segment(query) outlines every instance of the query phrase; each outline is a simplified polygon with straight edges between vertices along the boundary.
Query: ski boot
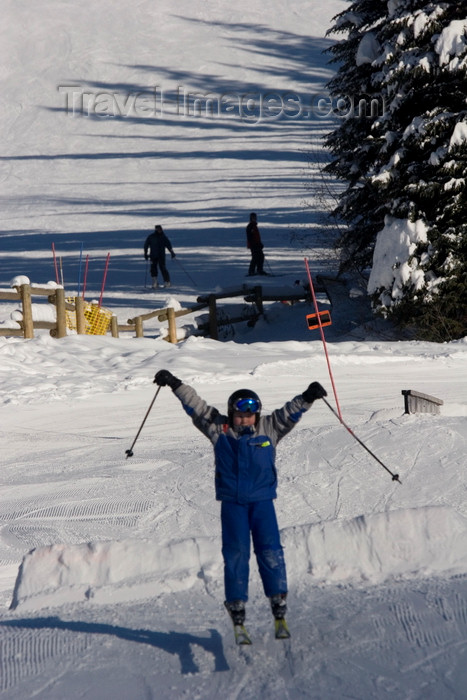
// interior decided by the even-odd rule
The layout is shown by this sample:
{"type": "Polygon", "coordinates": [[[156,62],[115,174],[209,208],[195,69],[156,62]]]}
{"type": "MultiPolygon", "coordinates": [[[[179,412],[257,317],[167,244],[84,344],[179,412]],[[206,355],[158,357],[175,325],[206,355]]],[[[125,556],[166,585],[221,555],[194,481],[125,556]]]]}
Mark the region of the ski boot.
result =
{"type": "Polygon", "coordinates": [[[275,619],[275,635],[276,639],[286,639],[290,638],[290,633],[285,619],[285,615],[287,610],[287,606],[286,602],[287,594],[278,594],[270,598],[271,609],[275,619]]]}
{"type": "Polygon", "coordinates": [[[224,604],[232,620],[233,624],[235,639],[237,645],[251,645],[251,639],[244,625],[245,617],[245,603],[241,600],[235,600],[233,601],[225,601],[224,604]]]}
{"type": "Polygon", "coordinates": [[[232,620],[234,625],[243,625],[245,621],[245,616],[246,614],[244,601],[240,600],[236,600],[234,601],[225,601],[224,604],[232,620]]]}
{"type": "Polygon", "coordinates": [[[271,609],[275,619],[283,619],[287,611],[287,604],[286,602],[287,594],[279,594],[271,597],[270,598],[271,609]]]}

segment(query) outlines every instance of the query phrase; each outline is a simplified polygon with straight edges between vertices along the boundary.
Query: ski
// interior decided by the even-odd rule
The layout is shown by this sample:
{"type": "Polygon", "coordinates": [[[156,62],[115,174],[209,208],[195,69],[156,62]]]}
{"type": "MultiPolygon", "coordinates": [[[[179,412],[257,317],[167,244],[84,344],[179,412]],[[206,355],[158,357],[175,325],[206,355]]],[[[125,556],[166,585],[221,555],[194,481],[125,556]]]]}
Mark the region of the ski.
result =
{"type": "Polygon", "coordinates": [[[234,625],[234,630],[235,640],[237,645],[251,645],[252,643],[251,639],[244,625],[234,625]]]}
{"type": "Polygon", "coordinates": [[[256,274],[250,275],[248,274],[244,276],[248,278],[253,277],[278,277],[287,276],[287,273],[271,273],[267,272],[269,273],[264,273],[261,275],[256,274]]]}
{"type": "Polygon", "coordinates": [[[275,619],[275,639],[289,639],[291,636],[285,618],[281,618],[279,619],[275,619]]]}
{"type": "MultiPolygon", "coordinates": [[[[235,641],[237,645],[252,645],[252,640],[246,628],[243,624],[233,624],[234,630],[235,641]]],[[[291,635],[285,619],[275,619],[275,639],[289,639],[291,635]]]]}

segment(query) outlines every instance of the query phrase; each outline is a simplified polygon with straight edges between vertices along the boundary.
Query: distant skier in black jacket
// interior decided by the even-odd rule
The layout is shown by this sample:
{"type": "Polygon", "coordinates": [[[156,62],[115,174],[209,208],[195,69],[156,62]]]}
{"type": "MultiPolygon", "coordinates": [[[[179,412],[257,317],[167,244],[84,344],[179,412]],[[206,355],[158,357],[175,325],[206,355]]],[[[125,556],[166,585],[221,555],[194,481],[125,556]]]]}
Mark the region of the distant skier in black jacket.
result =
{"type": "Polygon", "coordinates": [[[264,260],[263,245],[257,223],[257,217],[256,213],[250,213],[250,220],[246,228],[247,246],[251,252],[251,261],[249,267],[248,275],[251,276],[256,274],[263,275],[267,274],[263,271],[264,260]]]}
{"type": "Polygon", "coordinates": [[[151,276],[153,281],[152,288],[158,288],[158,281],[157,277],[159,268],[164,280],[165,286],[171,287],[170,277],[166,266],[165,257],[165,249],[167,248],[171,254],[172,259],[176,257],[168,238],[165,234],[161,225],[156,225],[154,232],[147,237],[144,246],[144,252],[145,260],[151,259],[151,276]]]}

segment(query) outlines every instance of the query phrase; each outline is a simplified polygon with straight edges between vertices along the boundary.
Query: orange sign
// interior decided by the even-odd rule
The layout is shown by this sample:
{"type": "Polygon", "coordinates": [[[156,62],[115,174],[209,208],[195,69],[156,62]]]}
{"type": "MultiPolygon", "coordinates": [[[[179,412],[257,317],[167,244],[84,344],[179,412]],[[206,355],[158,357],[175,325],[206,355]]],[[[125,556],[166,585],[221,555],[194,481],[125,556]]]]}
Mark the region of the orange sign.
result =
{"type": "Polygon", "coordinates": [[[307,323],[309,330],[313,330],[317,328],[327,326],[332,324],[330,312],[326,310],[322,310],[317,313],[309,314],[306,317],[307,323]],[[320,318],[318,320],[318,314],[320,318]]]}

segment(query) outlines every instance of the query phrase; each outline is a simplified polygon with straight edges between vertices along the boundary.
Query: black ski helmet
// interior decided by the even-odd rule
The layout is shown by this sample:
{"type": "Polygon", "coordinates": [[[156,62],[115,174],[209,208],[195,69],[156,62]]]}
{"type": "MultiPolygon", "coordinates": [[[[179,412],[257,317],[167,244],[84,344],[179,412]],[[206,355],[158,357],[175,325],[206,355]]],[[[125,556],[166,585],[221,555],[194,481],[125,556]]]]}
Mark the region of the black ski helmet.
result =
{"type": "MultiPolygon", "coordinates": [[[[250,412],[256,414],[256,422],[258,421],[262,406],[259,396],[253,391],[249,389],[241,389],[236,391],[228,398],[228,416],[230,425],[232,425],[233,412],[240,409],[238,404],[244,401],[247,403],[251,403],[251,407],[255,409],[250,412]]],[[[244,412],[248,412],[248,408],[246,408],[244,412]]]]}

